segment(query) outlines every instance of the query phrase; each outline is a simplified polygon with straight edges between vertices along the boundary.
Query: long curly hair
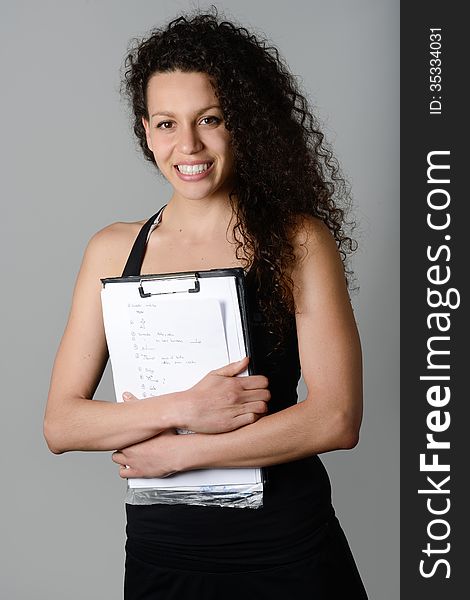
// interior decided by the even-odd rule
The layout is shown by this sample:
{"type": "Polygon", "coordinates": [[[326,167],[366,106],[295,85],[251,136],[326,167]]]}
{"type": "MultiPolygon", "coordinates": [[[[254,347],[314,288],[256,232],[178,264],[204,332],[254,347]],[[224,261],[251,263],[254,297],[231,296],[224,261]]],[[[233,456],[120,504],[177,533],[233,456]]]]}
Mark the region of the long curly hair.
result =
{"type": "Polygon", "coordinates": [[[340,172],[338,163],[326,144],[318,123],[296,81],[276,48],[266,40],[252,34],[244,27],[219,17],[217,8],[212,6],[206,13],[196,12],[178,17],[163,27],[153,29],[145,39],[132,39],[124,62],[121,92],[131,106],[134,120],[133,129],[146,159],[157,165],[147,143],[141,117],[149,118],[146,99],[147,82],[155,72],[205,72],[210,78],[223,113],[226,128],[230,132],[235,162],[234,185],[229,197],[236,219],[234,233],[237,244],[237,257],[251,267],[256,283],[258,302],[272,333],[281,338],[291,323],[294,312],[293,283],[289,273],[295,259],[292,236],[301,221],[300,217],[307,215],[323,220],[334,237],[342,260],[346,282],[350,287],[352,271],[347,269],[347,258],[357,247],[357,243],[345,233],[346,224],[354,228],[354,223],[345,221],[351,202],[349,188],[340,172]],[[239,257],[239,251],[243,246],[245,256],[239,257]]]}

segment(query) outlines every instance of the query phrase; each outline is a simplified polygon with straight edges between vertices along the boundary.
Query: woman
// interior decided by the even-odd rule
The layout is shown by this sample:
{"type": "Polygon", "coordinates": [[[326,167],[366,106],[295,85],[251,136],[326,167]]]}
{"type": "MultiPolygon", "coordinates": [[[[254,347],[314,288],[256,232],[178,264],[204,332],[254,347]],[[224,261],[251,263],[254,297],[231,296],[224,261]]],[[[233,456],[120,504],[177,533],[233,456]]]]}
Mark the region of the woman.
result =
{"type": "Polygon", "coordinates": [[[344,232],[345,221],[340,202],[347,200],[344,184],[304,99],[277,52],[242,28],[221,19],[214,13],[179,18],[137,43],[127,56],[123,87],[133,107],[134,130],[145,155],[173,187],[169,202],[147,221],[112,224],[94,235],[87,246],[75,288],[70,316],[54,364],[45,420],[45,437],[54,453],[76,450],[112,450],[122,477],[162,477],[175,472],[201,468],[251,466],[265,467],[268,477],[262,508],[251,509],[173,505],[127,506],[127,529],[125,595],[128,600],[150,598],[299,598],[367,598],[366,593],[333,508],[329,480],[318,454],[332,450],[353,448],[357,444],[362,414],[361,347],[348,294],[345,261],[354,243],[344,232]],[[245,370],[251,357],[208,373],[198,384],[184,392],[139,400],[130,389],[123,404],[92,400],[108,359],[100,302],[101,277],[182,271],[244,266],[250,308],[256,376],[234,377],[245,370]],[[297,403],[297,385],[301,370],[309,393],[303,402],[297,403]],[[176,435],[178,426],[196,432],[191,435],[176,435]]]}

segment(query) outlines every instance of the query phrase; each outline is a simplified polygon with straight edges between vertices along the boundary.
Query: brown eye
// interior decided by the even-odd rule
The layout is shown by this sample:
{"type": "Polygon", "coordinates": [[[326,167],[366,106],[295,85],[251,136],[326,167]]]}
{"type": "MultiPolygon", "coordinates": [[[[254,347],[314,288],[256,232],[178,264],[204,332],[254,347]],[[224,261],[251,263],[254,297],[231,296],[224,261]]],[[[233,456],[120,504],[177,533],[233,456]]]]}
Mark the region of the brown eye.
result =
{"type": "Polygon", "coordinates": [[[209,117],[204,117],[201,121],[201,122],[205,121],[209,121],[210,122],[206,124],[217,124],[221,122],[221,119],[215,116],[207,116],[209,117]]]}
{"type": "Polygon", "coordinates": [[[171,127],[172,122],[170,121],[165,121],[158,123],[156,127],[160,129],[170,129],[171,127]]]}

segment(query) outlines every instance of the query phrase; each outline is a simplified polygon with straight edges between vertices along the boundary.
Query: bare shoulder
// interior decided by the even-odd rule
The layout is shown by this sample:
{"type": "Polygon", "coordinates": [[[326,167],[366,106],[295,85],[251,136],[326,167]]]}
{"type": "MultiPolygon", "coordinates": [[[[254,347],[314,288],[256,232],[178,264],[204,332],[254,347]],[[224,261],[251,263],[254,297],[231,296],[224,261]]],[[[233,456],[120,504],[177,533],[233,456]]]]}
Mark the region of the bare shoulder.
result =
{"type": "Polygon", "coordinates": [[[321,219],[310,216],[303,216],[299,219],[295,230],[292,234],[291,241],[295,255],[295,261],[291,273],[294,284],[294,295],[296,303],[298,309],[304,309],[314,301],[331,302],[331,298],[340,299],[344,302],[348,301],[347,287],[343,263],[334,235],[328,227],[321,219]]]}
{"type": "Polygon", "coordinates": [[[121,274],[133,244],[139,232],[145,221],[137,221],[135,222],[115,222],[106,226],[93,234],[88,243],[85,250],[84,260],[90,269],[100,272],[100,277],[113,277],[121,274]]]}
{"type": "Polygon", "coordinates": [[[291,240],[296,258],[295,271],[305,265],[303,264],[319,260],[324,261],[327,257],[332,261],[341,263],[341,259],[333,233],[321,219],[310,215],[299,215],[295,228],[292,232],[291,236],[291,240]]]}

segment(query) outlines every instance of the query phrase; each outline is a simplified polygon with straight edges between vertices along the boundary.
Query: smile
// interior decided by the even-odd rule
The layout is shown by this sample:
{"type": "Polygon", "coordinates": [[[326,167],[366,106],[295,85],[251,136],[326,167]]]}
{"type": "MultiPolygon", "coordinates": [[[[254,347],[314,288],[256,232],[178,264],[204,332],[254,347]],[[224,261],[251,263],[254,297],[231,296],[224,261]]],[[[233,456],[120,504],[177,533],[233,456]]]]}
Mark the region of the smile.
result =
{"type": "Polygon", "coordinates": [[[180,164],[174,165],[177,174],[179,178],[188,181],[192,181],[199,180],[207,176],[211,172],[214,162],[206,162],[190,165],[184,164],[180,164]]]}
{"type": "Polygon", "coordinates": [[[205,163],[202,163],[191,165],[184,164],[176,165],[176,168],[181,172],[185,174],[193,174],[200,173],[208,169],[214,163],[209,162],[205,163]]]}

